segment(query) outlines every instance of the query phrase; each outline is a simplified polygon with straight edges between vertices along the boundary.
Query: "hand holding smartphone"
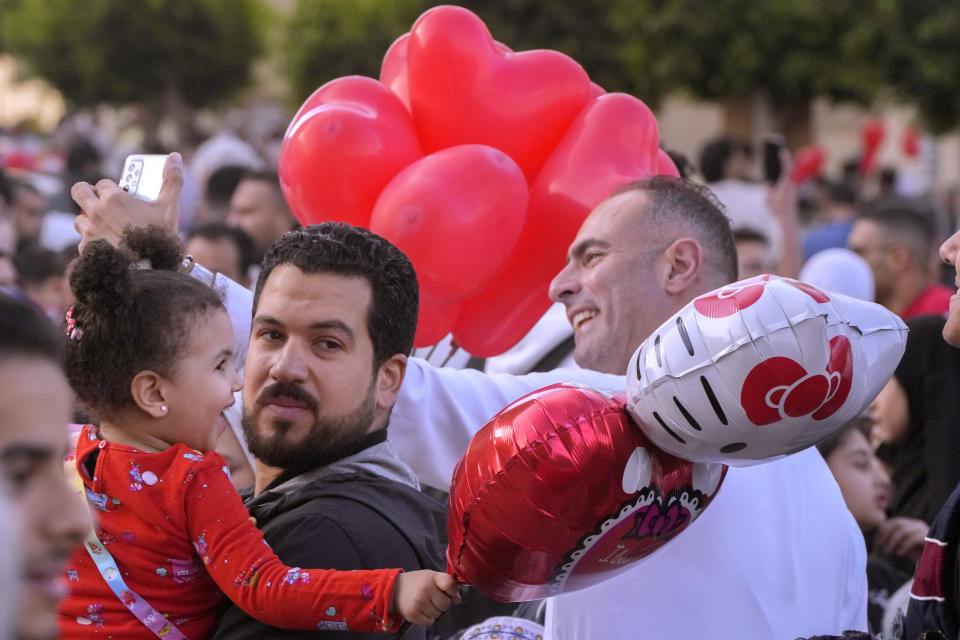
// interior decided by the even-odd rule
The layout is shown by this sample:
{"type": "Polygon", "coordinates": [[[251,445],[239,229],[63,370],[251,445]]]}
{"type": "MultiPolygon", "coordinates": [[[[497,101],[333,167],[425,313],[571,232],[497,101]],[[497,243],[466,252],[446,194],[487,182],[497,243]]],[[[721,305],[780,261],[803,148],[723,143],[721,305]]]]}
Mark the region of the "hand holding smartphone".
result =
{"type": "Polygon", "coordinates": [[[153,154],[132,154],[125,159],[123,171],[118,184],[123,190],[140,199],[151,202],[158,199],[163,180],[163,168],[168,156],[153,154]]]}
{"type": "Polygon", "coordinates": [[[763,147],[763,158],[764,178],[767,183],[774,184],[778,181],[782,173],[781,158],[780,159],[781,150],[785,148],[785,140],[783,136],[776,134],[768,134],[764,136],[763,147]]]}

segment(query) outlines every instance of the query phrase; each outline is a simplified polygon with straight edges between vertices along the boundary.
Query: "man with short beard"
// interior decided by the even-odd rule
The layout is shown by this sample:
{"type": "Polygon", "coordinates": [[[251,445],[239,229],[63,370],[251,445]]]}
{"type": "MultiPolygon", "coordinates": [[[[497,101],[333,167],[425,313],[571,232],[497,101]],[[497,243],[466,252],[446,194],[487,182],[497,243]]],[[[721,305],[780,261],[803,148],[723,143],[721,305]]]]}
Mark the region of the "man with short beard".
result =
{"type": "MultiPolygon", "coordinates": [[[[442,506],[420,492],[418,480],[386,441],[386,423],[403,378],[416,326],[418,299],[416,276],[408,259],[393,245],[372,233],[341,224],[327,223],[289,233],[268,250],[256,288],[244,386],[243,429],[251,452],[258,460],[256,485],[247,505],[271,547],[286,564],[347,570],[398,567],[408,570],[443,568],[444,512],[442,506]]],[[[224,615],[214,638],[280,638],[321,637],[327,634],[284,631],[268,627],[232,606],[224,615]]],[[[408,635],[422,639],[424,632],[420,627],[408,635]]]]}

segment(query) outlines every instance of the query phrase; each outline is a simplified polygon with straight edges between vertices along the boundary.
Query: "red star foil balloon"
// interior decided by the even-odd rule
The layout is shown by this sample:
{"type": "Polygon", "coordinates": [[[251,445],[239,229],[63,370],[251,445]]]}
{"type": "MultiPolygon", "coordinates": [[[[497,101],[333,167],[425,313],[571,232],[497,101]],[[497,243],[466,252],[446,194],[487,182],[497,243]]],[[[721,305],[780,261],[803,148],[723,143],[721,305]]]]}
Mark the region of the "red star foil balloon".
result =
{"type": "Polygon", "coordinates": [[[744,466],[804,449],[835,433],[866,408],[894,371],[905,349],[907,328],[897,316],[880,305],[824,291],[795,280],[765,275],[724,286],[691,302],[657,329],[634,354],[627,371],[628,409],[648,438],[661,449],[688,460],[744,466]]]}
{"type": "Polygon", "coordinates": [[[681,534],[705,509],[717,493],[726,471],[725,465],[684,461],[653,447],[627,414],[622,398],[570,383],[554,385],[527,395],[500,412],[476,434],[454,471],[448,518],[448,572],[499,601],[525,601],[581,589],[618,574],[681,534]]]}

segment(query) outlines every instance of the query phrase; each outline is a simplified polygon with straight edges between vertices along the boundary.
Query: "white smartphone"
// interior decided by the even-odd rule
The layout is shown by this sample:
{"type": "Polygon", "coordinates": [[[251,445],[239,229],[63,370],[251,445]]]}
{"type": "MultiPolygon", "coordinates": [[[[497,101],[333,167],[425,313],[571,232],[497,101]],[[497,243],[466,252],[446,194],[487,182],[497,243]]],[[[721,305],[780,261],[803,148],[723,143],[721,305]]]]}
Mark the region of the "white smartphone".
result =
{"type": "Polygon", "coordinates": [[[128,156],[125,161],[119,184],[122,189],[143,200],[154,201],[158,198],[162,182],[163,167],[168,156],[151,154],[134,154],[128,156]]]}

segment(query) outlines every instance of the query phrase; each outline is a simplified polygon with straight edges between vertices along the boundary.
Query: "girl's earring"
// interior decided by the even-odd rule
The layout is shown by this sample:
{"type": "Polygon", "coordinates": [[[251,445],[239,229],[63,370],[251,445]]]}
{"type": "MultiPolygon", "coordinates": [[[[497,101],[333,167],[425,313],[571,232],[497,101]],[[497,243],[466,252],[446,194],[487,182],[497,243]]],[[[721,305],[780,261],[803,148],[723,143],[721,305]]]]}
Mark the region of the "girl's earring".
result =
{"type": "Polygon", "coordinates": [[[168,409],[166,405],[161,405],[161,411],[164,413],[166,413],[168,409]]]}

